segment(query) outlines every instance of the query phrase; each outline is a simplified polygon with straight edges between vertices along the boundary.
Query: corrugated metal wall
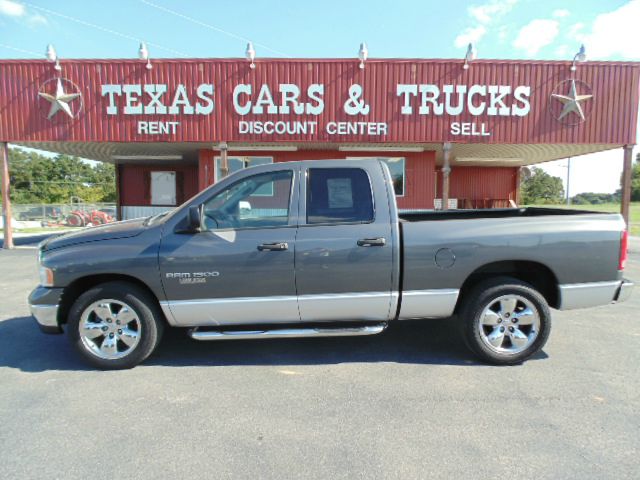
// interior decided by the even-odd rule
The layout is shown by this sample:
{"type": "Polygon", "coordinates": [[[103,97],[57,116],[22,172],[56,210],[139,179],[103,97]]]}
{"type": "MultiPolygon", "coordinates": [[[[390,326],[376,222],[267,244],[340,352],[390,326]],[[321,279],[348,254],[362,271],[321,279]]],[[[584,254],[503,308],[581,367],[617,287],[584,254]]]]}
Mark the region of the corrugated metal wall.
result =
{"type": "MultiPolygon", "coordinates": [[[[539,144],[574,143],[634,144],[637,124],[640,64],[628,62],[587,62],[579,65],[575,74],[569,71],[570,62],[476,60],[468,70],[462,69],[462,60],[368,60],[365,69],[359,69],[357,59],[322,60],[318,59],[257,60],[255,69],[250,69],[247,61],[236,59],[154,60],[150,71],[139,60],[70,60],[62,62],[62,76],[77,86],[82,95],[82,110],[74,120],[61,113],[47,120],[49,103],[37,95],[45,83],[55,79],[57,74],[49,62],[37,60],[0,60],[0,141],[157,142],[273,141],[282,142],[425,142],[461,141],[475,143],[539,144]],[[474,85],[525,85],[531,87],[531,112],[525,117],[472,115],[468,111],[456,116],[418,114],[419,98],[413,97],[413,114],[400,114],[404,99],[396,92],[397,84],[474,85]],[[183,85],[195,104],[197,86],[203,83],[214,84],[215,110],[209,115],[123,115],[124,94],[117,99],[118,115],[106,115],[110,95],[102,95],[101,86],[105,84],[166,84],[169,92],[163,97],[165,104],[171,104],[177,85],[183,85]],[[275,99],[279,98],[279,83],[294,83],[302,90],[301,101],[308,101],[307,88],[312,84],[324,84],[324,111],[319,115],[250,114],[241,116],[233,110],[233,90],[239,84],[251,84],[254,103],[261,85],[268,84],[275,99]],[[594,96],[584,104],[589,116],[586,122],[576,125],[566,125],[556,120],[552,114],[550,96],[559,83],[573,77],[589,85],[594,96]],[[260,135],[238,133],[239,120],[255,121],[276,120],[317,122],[317,133],[260,135]],[[384,122],[389,125],[387,135],[353,134],[329,135],[325,127],[332,121],[352,122],[357,121],[384,122]],[[345,114],[344,105],[351,100],[349,90],[354,83],[364,88],[362,99],[370,106],[369,114],[352,116],[345,114]],[[180,121],[176,134],[138,134],[138,121],[180,121]],[[491,136],[452,136],[451,121],[486,123],[491,136]]],[[[47,89],[52,93],[55,83],[49,83],[47,89]]],[[[75,112],[80,102],[76,100],[72,107],[75,112]]],[[[242,95],[243,103],[250,97],[242,95]]]]}
{"type": "MultiPolygon", "coordinates": [[[[433,209],[433,204],[435,185],[435,152],[343,152],[332,150],[310,150],[308,151],[278,152],[260,152],[256,151],[236,152],[229,153],[230,156],[270,156],[274,158],[274,162],[279,162],[303,160],[340,159],[351,157],[405,157],[405,195],[397,198],[399,209],[433,209]]],[[[214,183],[214,166],[213,159],[218,153],[210,151],[201,150],[199,171],[200,175],[200,190],[214,183]]]]}
{"type": "MultiPolygon", "coordinates": [[[[455,166],[451,168],[450,179],[450,190],[449,197],[458,199],[458,208],[489,208],[493,206],[508,206],[492,204],[492,200],[516,200],[518,185],[518,167],[465,167],[455,166]],[[463,204],[465,200],[472,203],[463,204]]],[[[438,183],[437,187],[438,197],[441,197],[441,182],[442,176],[441,169],[437,169],[438,183]]]]}

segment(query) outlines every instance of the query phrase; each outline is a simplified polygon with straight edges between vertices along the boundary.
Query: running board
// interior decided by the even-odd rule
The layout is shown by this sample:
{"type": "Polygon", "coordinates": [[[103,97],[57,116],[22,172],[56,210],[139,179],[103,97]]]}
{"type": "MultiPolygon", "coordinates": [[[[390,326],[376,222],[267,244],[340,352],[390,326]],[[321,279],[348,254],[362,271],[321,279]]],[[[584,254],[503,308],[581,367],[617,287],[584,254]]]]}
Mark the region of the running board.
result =
{"type": "Polygon", "coordinates": [[[358,327],[347,327],[343,328],[337,327],[289,328],[278,328],[259,330],[199,330],[195,328],[189,331],[189,336],[195,340],[206,341],[229,340],[252,339],[283,338],[318,337],[349,336],[353,336],[374,335],[383,332],[387,327],[387,323],[378,323],[380,324],[369,325],[358,327]]]}

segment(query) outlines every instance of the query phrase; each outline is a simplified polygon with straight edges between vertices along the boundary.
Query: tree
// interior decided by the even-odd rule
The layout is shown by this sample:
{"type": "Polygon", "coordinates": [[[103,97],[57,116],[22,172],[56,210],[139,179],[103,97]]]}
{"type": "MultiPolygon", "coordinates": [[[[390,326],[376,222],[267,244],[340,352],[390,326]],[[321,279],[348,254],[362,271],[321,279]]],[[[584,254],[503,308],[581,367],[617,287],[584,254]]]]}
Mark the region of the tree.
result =
{"type": "Polygon", "coordinates": [[[636,161],[632,169],[631,194],[631,201],[640,201],[640,153],[636,156],[636,161]]]}
{"type": "Polygon", "coordinates": [[[38,153],[11,147],[9,155],[11,193],[11,200],[17,204],[32,203],[69,203],[72,196],[80,197],[85,201],[93,203],[115,201],[115,171],[113,165],[99,162],[93,165],[77,157],[60,154],[53,158],[46,157],[38,153]]]}
{"type": "Polygon", "coordinates": [[[563,184],[561,178],[550,175],[542,169],[537,167],[530,168],[530,175],[524,176],[521,182],[521,203],[526,204],[554,204],[563,202],[564,194],[563,184]]]}

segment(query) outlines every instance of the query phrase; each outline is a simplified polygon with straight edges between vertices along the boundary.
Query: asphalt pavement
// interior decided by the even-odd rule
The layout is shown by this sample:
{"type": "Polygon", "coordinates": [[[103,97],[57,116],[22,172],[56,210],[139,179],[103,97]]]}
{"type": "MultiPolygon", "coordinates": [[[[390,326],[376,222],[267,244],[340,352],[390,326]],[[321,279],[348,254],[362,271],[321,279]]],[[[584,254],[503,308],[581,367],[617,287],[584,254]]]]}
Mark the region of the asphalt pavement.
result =
{"type": "MultiPolygon", "coordinates": [[[[128,371],[104,372],[87,369],[64,336],[42,335],[28,314],[26,296],[37,281],[35,249],[22,248],[0,254],[0,478],[129,479],[199,478],[321,479],[424,478],[613,479],[637,479],[640,475],[640,355],[639,290],[626,303],[573,312],[554,312],[554,325],[546,349],[534,359],[515,367],[494,367],[478,363],[462,345],[452,319],[400,323],[379,336],[322,339],[237,341],[222,343],[196,343],[180,331],[168,331],[156,354],[142,365],[128,371]]],[[[640,254],[633,252],[628,265],[627,277],[640,281],[640,254]]]]}

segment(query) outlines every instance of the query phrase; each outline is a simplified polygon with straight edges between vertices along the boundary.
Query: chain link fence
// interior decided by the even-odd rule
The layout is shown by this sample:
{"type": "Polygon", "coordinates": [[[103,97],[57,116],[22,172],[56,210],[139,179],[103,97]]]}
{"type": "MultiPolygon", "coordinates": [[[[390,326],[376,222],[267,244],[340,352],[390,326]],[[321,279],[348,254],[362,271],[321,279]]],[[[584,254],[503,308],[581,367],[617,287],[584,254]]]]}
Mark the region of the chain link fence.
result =
{"type": "Polygon", "coordinates": [[[110,223],[117,220],[117,211],[115,203],[90,203],[81,202],[69,204],[12,204],[13,228],[62,227],[80,227],[110,223]]]}

